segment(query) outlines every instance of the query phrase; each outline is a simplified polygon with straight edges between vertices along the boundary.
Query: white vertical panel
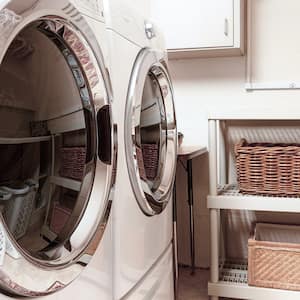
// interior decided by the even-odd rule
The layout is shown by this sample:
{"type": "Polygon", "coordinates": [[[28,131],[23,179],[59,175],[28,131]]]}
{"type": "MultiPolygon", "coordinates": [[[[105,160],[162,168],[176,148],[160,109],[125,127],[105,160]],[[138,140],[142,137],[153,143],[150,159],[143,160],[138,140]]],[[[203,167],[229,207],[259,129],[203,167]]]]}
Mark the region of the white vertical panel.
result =
{"type": "Polygon", "coordinates": [[[299,72],[300,56],[299,30],[300,24],[299,12],[300,8],[300,1],[296,0],[289,0],[285,1],[275,0],[249,0],[248,19],[249,19],[248,32],[249,36],[248,51],[249,55],[248,68],[248,82],[254,84],[256,88],[277,89],[299,88],[300,76],[299,72]]]}

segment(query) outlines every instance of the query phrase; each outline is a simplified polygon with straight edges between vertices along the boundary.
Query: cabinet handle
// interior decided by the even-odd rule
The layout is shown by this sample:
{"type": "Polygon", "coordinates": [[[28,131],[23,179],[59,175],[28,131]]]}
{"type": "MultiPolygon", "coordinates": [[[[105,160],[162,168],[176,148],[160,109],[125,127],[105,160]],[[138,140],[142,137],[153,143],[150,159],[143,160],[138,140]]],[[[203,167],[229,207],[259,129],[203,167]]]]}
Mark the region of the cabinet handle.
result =
{"type": "Polygon", "coordinates": [[[227,36],[228,36],[229,32],[229,25],[228,27],[229,23],[227,18],[225,18],[224,23],[224,35],[227,36]]]}

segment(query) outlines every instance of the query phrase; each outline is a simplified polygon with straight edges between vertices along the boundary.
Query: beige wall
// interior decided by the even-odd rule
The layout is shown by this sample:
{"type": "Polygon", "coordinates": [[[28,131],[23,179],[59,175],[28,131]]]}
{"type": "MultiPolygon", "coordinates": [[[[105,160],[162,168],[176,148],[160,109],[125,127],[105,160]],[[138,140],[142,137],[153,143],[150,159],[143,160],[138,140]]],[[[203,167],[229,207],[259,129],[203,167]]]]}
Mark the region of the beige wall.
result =
{"type": "MultiPolygon", "coordinates": [[[[185,143],[207,145],[208,137],[207,116],[212,112],[218,111],[225,112],[253,112],[259,114],[287,111],[300,113],[300,90],[253,91],[248,93],[245,88],[247,69],[247,57],[229,57],[225,58],[194,59],[170,61],[170,67],[173,80],[179,130],[183,132],[185,143]]],[[[251,0],[253,13],[251,27],[252,37],[251,41],[253,58],[251,56],[252,78],[255,82],[271,83],[275,85],[279,82],[300,81],[300,60],[299,56],[300,38],[298,33],[300,26],[300,19],[294,12],[300,10],[300,1],[294,0],[283,1],[279,0],[251,0]],[[276,16],[281,16],[279,22],[276,16]]],[[[207,188],[208,160],[207,156],[194,160],[193,164],[195,173],[194,179],[196,210],[196,238],[197,256],[196,261],[198,266],[208,267],[209,257],[208,241],[209,237],[209,224],[208,213],[205,207],[207,188]]],[[[188,219],[186,181],[183,168],[179,165],[177,177],[179,221],[178,219],[179,251],[179,259],[181,263],[189,263],[188,219]]]]}

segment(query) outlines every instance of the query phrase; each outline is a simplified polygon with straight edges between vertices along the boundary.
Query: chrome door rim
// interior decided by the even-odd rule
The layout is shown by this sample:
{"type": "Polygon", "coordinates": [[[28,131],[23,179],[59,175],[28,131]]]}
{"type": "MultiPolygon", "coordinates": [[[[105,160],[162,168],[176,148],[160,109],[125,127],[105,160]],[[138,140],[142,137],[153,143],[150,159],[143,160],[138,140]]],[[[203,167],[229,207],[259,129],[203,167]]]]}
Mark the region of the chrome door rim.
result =
{"type": "MultiPolygon", "coordinates": [[[[26,252],[22,249],[21,249],[19,245],[14,242],[13,237],[12,239],[14,244],[16,244],[16,248],[20,250],[24,256],[33,263],[43,267],[53,269],[53,267],[60,269],[60,268],[64,268],[73,263],[77,258],[81,256],[87,246],[82,247],[82,249],[72,256],[68,255],[66,261],[64,261],[61,259],[50,260],[48,261],[40,260],[31,256],[26,252]]],[[[70,30],[77,34],[76,35],[80,37],[81,41],[86,41],[79,30],[72,24],[63,18],[50,16],[46,16],[39,19],[33,22],[40,21],[50,22],[54,26],[50,29],[54,34],[56,30],[61,30],[62,26],[66,26],[70,30]]],[[[89,103],[85,103],[87,109],[91,110],[92,114],[92,122],[96,125],[95,117],[96,111],[105,106],[109,103],[103,99],[105,101],[96,107],[94,101],[90,101],[89,103]]],[[[89,167],[93,169],[94,177],[95,179],[95,173],[97,160],[97,148],[98,140],[97,142],[96,132],[94,132],[95,136],[95,143],[93,159],[93,164],[89,164],[89,167]]],[[[88,78],[85,78],[87,82],[89,82],[90,89],[89,93],[92,98],[95,94],[91,86],[88,78]]],[[[95,57],[91,48],[87,43],[86,45],[90,54],[94,59],[95,57]]],[[[105,206],[108,207],[109,197],[107,197],[107,202],[105,206]]],[[[104,212],[103,217],[108,215],[104,212]]],[[[98,69],[97,65],[95,61],[95,67],[98,69]]],[[[94,184],[93,182],[89,194],[94,184]]],[[[108,186],[106,190],[109,190],[108,186]]],[[[2,221],[4,224],[6,222],[2,221]]],[[[83,212],[84,215],[84,209],[83,212]]]]}
{"type": "Polygon", "coordinates": [[[163,54],[146,48],[141,51],[138,56],[131,76],[130,85],[127,97],[125,117],[125,147],[128,170],[130,181],[137,201],[144,214],[149,216],[153,216],[161,213],[167,205],[170,200],[172,192],[175,177],[177,150],[177,137],[176,120],[173,99],[173,92],[170,78],[167,70],[164,65],[163,54]],[[163,163],[163,167],[160,173],[159,185],[155,191],[151,191],[147,183],[141,179],[137,159],[137,145],[136,128],[140,126],[140,112],[144,85],[146,77],[150,72],[155,77],[160,87],[165,113],[165,139],[160,147],[160,153],[163,148],[165,149],[165,156],[160,157],[163,163]]]}
{"type": "MultiPolygon", "coordinates": [[[[87,265],[86,258],[81,259],[90,243],[92,243],[97,229],[101,228],[102,236],[97,242],[98,245],[102,238],[108,219],[112,200],[110,196],[111,190],[113,184],[112,177],[113,169],[116,163],[115,158],[116,158],[115,135],[112,129],[111,135],[112,137],[112,161],[111,165],[106,165],[106,179],[105,190],[103,193],[105,201],[103,205],[104,209],[97,216],[97,222],[98,226],[89,229],[86,237],[79,248],[74,247],[74,252],[68,253],[64,256],[64,254],[59,258],[53,260],[45,261],[37,259],[31,256],[20,247],[14,240],[5,228],[4,231],[19,259],[26,264],[32,264],[30,267],[38,277],[39,272],[43,272],[44,275],[48,270],[51,274],[57,270],[57,275],[76,264],[75,272],[70,272],[65,275],[57,276],[59,278],[45,289],[40,290],[28,289],[25,284],[21,284],[14,281],[14,278],[4,277],[5,271],[5,266],[0,267],[2,271],[0,275],[0,285],[6,290],[18,295],[25,296],[40,296],[52,293],[66,286],[80,274],[83,266],[87,265]],[[64,278],[63,282],[59,282],[60,278],[64,278]]],[[[93,111],[93,117],[102,108],[110,104],[112,98],[112,94],[101,51],[96,39],[91,41],[93,45],[89,44],[81,31],[76,24],[77,20],[85,24],[83,17],[74,19],[74,22],[69,20],[69,17],[65,14],[64,9],[74,12],[75,8],[68,1],[64,1],[65,5],[60,13],[59,9],[55,15],[43,15],[43,9],[35,11],[33,20],[27,20],[30,18],[24,18],[21,23],[16,25],[11,31],[9,35],[9,40],[13,40],[24,28],[32,23],[39,22],[48,22],[53,25],[52,29],[53,33],[58,30],[63,26],[74,32],[87,47],[95,64],[98,73],[105,86],[106,97],[98,100],[95,88],[89,89],[91,102],[86,106],[93,111]]],[[[91,166],[95,171],[97,166],[104,165],[97,157],[97,146],[98,144],[96,131],[95,145],[95,154],[91,166]]],[[[6,45],[0,51],[1,62],[7,50],[6,45]]],[[[76,234],[77,224],[72,236],[76,234]]],[[[82,218],[88,218],[83,212],[82,218]]],[[[3,220],[1,215],[1,223],[6,224],[3,220]]],[[[91,186],[90,193],[94,185],[94,181],[91,186]]],[[[87,31],[88,24],[83,28],[87,31]]],[[[89,78],[86,78],[90,86],[89,78]]],[[[40,277],[35,280],[42,280],[40,277]]],[[[97,179],[97,175],[92,176],[97,179]]]]}

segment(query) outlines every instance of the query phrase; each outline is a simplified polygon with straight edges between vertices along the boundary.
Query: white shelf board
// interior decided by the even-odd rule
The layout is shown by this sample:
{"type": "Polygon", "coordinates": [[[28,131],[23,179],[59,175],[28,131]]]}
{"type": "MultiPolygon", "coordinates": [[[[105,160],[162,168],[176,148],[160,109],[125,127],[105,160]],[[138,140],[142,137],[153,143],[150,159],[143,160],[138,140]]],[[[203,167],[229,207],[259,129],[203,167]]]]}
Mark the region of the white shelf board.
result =
{"type": "Polygon", "coordinates": [[[208,282],[208,295],[211,296],[230,298],[237,299],[248,299],[259,300],[263,299],[282,300],[300,300],[300,292],[294,291],[265,288],[249,286],[247,284],[239,283],[230,283],[222,281],[216,283],[208,282]]]}
{"type": "Polygon", "coordinates": [[[49,141],[51,140],[51,136],[42,136],[40,137],[36,137],[18,138],[0,138],[0,144],[21,144],[36,143],[45,141],[49,141]]]}
{"type": "Polygon", "coordinates": [[[71,179],[57,176],[51,176],[50,178],[50,182],[58,186],[64,187],[68,189],[70,189],[76,191],[80,191],[81,187],[81,183],[82,182],[71,179]]]}
{"type": "Polygon", "coordinates": [[[263,120],[270,121],[286,121],[290,120],[294,121],[296,120],[300,120],[300,116],[299,109],[291,107],[279,110],[269,110],[267,113],[265,107],[263,107],[259,110],[253,111],[249,110],[245,110],[241,109],[237,111],[233,110],[229,111],[215,111],[209,114],[208,115],[208,120],[247,120],[260,121],[258,120],[265,121],[263,120]]]}
{"type": "Polygon", "coordinates": [[[263,196],[249,195],[244,195],[240,193],[236,185],[227,185],[220,189],[219,190],[219,194],[216,196],[207,196],[207,208],[221,209],[248,210],[263,211],[282,212],[291,212],[300,213],[300,198],[284,197],[263,196]]]}
{"type": "Polygon", "coordinates": [[[237,299],[265,299],[280,300],[284,299],[286,300],[291,299],[295,300],[300,298],[300,292],[284,290],[265,288],[250,286],[247,283],[247,261],[243,262],[225,262],[224,266],[220,268],[220,281],[217,283],[208,282],[208,294],[211,296],[223,297],[237,299]]]}

